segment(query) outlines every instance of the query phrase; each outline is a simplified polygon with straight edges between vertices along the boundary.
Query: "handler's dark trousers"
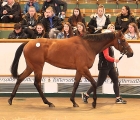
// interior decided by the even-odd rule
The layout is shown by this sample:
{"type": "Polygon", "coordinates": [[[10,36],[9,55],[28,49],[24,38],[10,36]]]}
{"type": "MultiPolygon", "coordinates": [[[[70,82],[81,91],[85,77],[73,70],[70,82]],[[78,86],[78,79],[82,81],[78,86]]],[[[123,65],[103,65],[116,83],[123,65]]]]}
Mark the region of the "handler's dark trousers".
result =
{"type": "MultiPolygon", "coordinates": [[[[112,69],[104,69],[106,70],[102,69],[104,70],[99,70],[99,73],[97,83],[97,88],[100,86],[102,86],[107,77],[107,75],[110,77],[113,83],[113,86],[114,92],[117,98],[118,96],[119,98],[119,89],[118,78],[117,73],[114,67],[110,68],[112,69]]],[[[92,91],[93,93],[93,87],[92,86],[88,89],[87,93],[89,96],[92,91]]]]}

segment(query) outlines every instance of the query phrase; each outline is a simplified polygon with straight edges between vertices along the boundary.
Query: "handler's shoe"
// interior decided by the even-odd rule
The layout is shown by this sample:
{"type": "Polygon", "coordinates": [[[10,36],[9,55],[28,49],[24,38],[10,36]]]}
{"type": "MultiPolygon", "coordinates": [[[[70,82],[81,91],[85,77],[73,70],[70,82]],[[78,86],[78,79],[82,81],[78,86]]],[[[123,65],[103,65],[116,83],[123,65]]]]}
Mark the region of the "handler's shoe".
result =
{"type": "Polygon", "coordinates": [[[87,94],[83,93],[82,94],[82,98],[83,102],[88,103],[87,99],[90,97],[85,95],[87,94]]]}
{"type": "Polygon", "coordinates": [[[124,100],[120,97],[121,98],[116,99],[116,103],[119,104],[126,104],[127,102],[128,101],[124,100]]]}

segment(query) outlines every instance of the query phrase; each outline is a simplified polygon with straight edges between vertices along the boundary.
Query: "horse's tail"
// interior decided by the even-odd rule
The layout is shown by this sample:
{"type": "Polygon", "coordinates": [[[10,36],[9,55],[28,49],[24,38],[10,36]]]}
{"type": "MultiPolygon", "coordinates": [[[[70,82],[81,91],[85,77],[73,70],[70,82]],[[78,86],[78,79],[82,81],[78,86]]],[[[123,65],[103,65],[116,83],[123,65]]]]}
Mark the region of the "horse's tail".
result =
{"type": "Polygon", "coordinates": [[[17,78],[18,76],[18,72],[17,72],[19,60],[22,53],[24,47],[28,42],[21,44],[16,51],[15,56],[13,62],[11,66],[11,73],[13,77],[13,78],[17,78]]]}

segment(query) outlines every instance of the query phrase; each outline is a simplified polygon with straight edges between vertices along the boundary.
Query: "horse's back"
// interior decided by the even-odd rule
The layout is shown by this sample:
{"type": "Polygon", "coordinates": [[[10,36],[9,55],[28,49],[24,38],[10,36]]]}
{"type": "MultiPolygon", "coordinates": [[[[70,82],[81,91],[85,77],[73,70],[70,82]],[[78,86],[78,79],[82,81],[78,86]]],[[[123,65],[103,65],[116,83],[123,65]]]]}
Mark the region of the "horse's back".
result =
{"type": "Polygon", "coordinates": [[[71,38],[65,39],[47,39],[41,38],[30,41],[29,42],[25,47],[24,50],[24,54],[25,58],[29,60],[30,62],[34,61],[40,63],[47,62],[55,66],[63,68],[70,68],[74,69],[76,66],[76,62],[81,60],[86,61],[87,57],[89,53],[86,50],[84,44],[83,46],[83,41],[80,37],[76,36],[71,38]]]}

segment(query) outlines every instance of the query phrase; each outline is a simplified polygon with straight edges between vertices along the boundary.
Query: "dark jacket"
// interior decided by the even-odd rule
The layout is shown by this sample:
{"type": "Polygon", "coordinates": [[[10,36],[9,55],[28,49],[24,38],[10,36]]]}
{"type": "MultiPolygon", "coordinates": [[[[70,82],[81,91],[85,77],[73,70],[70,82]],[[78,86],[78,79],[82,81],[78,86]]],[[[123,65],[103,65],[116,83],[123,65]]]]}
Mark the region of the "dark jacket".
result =
{"type": "MultiPolygon", "coordinates": [[[[8,13],[6,15],[20,16],[21,18],[21,7],[18,2],[15,2],[13,6],[12,7],[11,9],[6,3],[6,5],[2,7],[2,11],[3,13],[3,10],[7,10],[8,13]]],[[[2,15],[3,15],[4,14],[2,14],[2,15]]]]}
{"type": "Polygon", "coordinates": [[[67,10],[67,3],[61,0],[51,0],[50,2],[44,1],[43,5],[42,6],[42,12],[46,11],[46,8],[50,7],[49,6],[53,7],[54,12],[57,16],[60,12],[66,12],[67,10]]]}
{"type": "MultiPolygon", "coordinates": [[[[93,16],[93,17],[90,21],[87,26],[89,27],[89,30],[88,31],[93,34],[95,31],[97,27],[97,19],[96,21],[97,16],[93,16]]],[[[105,14],[106,19],[105,24],[103,27],[103,29],[107,29],[107,27],[111,22],[109,16],[106,16],[105,14]]]]}
{"type": "Polygon", "coordinates": [[[127,30],[129,23],[134,22],[135,24],[135,18],[133,14],[132,14],[125,16],[120,13],[117,17],[115,23],[115,29],[118,30],[122,30],[123,33],[127,30]]]}
{"type": "Polygon", "coordinates": [[[47,34],[46,31],[43,35],[43,33],[40,34],[35,30],[34,34],[33,39],[40,38],[49,38],[48,32],[47,34]]]}
{"type": "Polygon", "coordinates": [[[61,21],[60,18],[56,17],[58,16],[53,16],[52,21],[52,27],[51,26],[51,22],[50,24],[49,18],[43,18],[42,21],[43,26],[44,25],[46,32],[49,32],[51,28],[57,28],[55,29],[62,30],[63,26],[61,21]]]}
{"type": "Polygon", "coordinates": [[[139,30],[140,28],[140,19],[139,16],[136,20],[136,23],[138,27],[139,30]]]}
{"type": "MultiPolygon", "coordinates": [[[[75,27],[73,24],[73,22],[72,17],[74,16],[70,16],[68,20],[68,22],[72,25],[70,26],[75,27]]],[[[80,21],[78,22],[81,22],[86,26],[85,18],[81,18],[83,19],[80,21]]]]}
{"type": "Polygon", "coordinates": [[[31,18],[30,17],[29,13],[28,13],[23,16],[23,20],[20,22],[23,28],[28,28],[30,26],[34,27],[35,26],[39,23],[40,19],[41,14],[40,16],[39,14],[37,19],[31,18]]]}
{"type": "Polygon", "coordinates": [[[0,0],[0,20],[1,22],[2,12],[2,2],[0,0]]]}
{"type": "MultiPolygon", "coordinates": [[[[107,60],[106,59],[104,56],[103,52],[101,52],[100,54],[99,52],[99,57],[98,70],[107,69],[109,69],[113,67],[114,66],[114,62],[111,62],[107,60]]],[[[113,47],[109,47],[109,56],[113,57],[114,59],[114,52],[112,48],[113,47]]]]}
{"type": "Polygon", "coordinates": [[[19,33],[17,34],[15,31],[15,30],[9,34],[8,39],[27,39],[27,35],[23,32],[23,30],[19,33]]]}

